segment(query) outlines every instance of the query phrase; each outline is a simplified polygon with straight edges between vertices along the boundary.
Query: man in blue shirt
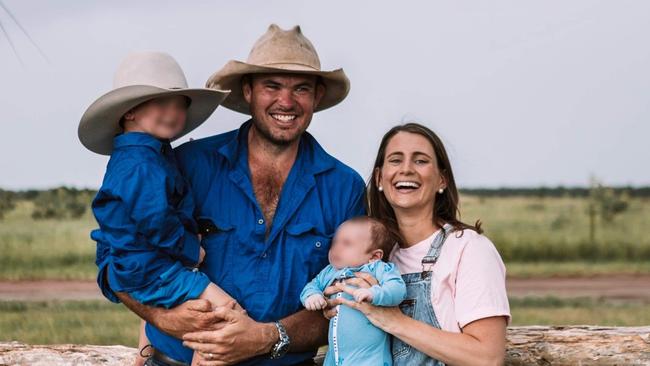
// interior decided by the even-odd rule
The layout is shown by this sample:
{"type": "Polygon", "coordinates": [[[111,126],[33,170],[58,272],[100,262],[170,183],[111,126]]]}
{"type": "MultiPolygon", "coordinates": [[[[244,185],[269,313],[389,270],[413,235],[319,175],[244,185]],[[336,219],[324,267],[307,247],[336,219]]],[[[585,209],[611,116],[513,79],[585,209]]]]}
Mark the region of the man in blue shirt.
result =
{"type": "MultiPolygon", "coordinates": [[[[184,144],[176,150],[181,169],[191,186],[197,206],[195,214],[200,223],[206,255],[202,270],[215,283],[236,299],[246,313],[224,306],[213,310],[201,300],[194,300],[169,310],[141,305],[122,292],[116,295],[130,308],[144,319],[169,334],[179,337],[183,335],[187,345],[200,352],[209,364],[292,365],[310,364],[316,348],[326,342],[328,322],[320,313],[306,311],[301,306],[299,296],[302,288],[328,264],[327,255],[331,239],[338,225],[347,219],[364,214],[364,182],[356,172],[326,153],[306,130],[314,113],[339,103],[348,94],[349,82],[342,70],[321,71],[317,54],[310,42],[302,34],[298,26],[286,32],[273,24],[253,47],[247,63],[232,61],[208,80],[208,87],[233,91],[223,103],[225,107],[251,115],[251,119],[234,131],[184,144]]],[[[161,332],[159,338],[170,337],[161,332]]]]}

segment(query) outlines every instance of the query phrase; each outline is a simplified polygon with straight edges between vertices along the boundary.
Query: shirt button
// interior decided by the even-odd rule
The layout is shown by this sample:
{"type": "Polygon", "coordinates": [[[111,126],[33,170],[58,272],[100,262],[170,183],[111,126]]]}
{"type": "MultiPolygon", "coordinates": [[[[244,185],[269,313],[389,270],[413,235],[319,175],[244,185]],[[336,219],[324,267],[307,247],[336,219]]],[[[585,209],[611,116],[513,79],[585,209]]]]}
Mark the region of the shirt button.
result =
{"type": "Polygon", "coordinates": [[[262,255],[262,258],[266,258],[267,257],[267,253],[265,251],[262,255]]]}
{"type": "Polygon", "coordinates": [[[258,222],[259,226],[260,225],[264,224],[264,220],[263,219],[259,219],[258,222]]]}
{"type": "Polygon", "coordinates": [[[322,244],[321,243],[320,241],[319,241],[315,243],[315,246],[318,248],[320,248],[322,244]]]}

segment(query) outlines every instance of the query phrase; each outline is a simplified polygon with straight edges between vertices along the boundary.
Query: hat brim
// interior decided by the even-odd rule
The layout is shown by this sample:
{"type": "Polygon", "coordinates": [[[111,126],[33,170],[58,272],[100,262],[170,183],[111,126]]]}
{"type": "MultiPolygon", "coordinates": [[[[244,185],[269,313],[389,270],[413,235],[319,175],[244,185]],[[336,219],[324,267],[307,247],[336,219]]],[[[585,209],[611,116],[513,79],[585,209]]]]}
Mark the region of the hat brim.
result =
{"type": "Polygon", "coordinates": [[[234,60],[230,60],[223,68],[212,75],[205,84],[207,88],[226,90],[232,91],[227,98],[223,101],[222,105],[227,108],[245,114],[250,115],[250,108],[243,95],[241,79],[244,75],[253,74],[279,73],[286,74],[298,74],[315,75],[320,76],[325,86],[325,93],[319,104],[314,110],[316,112],[324,110],[333,106],[344,100],[348,94],[350,89],[350,83],[342,68],[330,71],[323,71],[315,70],[307,66],[292,64],[275,64],[272,66],[263,66],[250,64],[234,60]]]}
{"type": "Polygon", "coordinates": [[[158,97],[180,95],[185,96],[191,100],[187,112],[185,129],[172,140],[180,138],[196,128],[204,122],[224,100],[228,95],[228,91],[201,88],[189,89],[168,89],[144,85],[132,85],[113,90],[105,94],[92,103],[82,116],[78,129],[78,135],[81,142],[88,149],[99,154],[110,155],[113,149],[113,138],[122,131],[119,122],[123,115],[136,106],[147,101],[158,97]]]}

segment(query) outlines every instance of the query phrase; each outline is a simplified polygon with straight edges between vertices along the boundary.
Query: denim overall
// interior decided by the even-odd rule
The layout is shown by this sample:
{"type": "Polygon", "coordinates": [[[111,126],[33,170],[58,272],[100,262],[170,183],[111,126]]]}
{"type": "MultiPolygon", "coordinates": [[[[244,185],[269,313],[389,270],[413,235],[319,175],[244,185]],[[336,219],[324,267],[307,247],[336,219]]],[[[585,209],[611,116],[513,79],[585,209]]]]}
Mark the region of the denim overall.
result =
{"type": "MultiPolygon", "coordinates": [[[[422,260],[422,273],[412,273],[401,275],[407,286],[407,294],[406,299],[400,304],[400,308],[404,314],[414,319],[431,325],[440,330],[441,327],[436,317],[431,301],[431,285],[432,269],[438,258],[445,240],[451,232],[453,227],[447,223],[440,232],[436,235],[432,241],[431,246],[427,254],[422,260]]],[[[393,337],[392,348],[393,362],[394,366],[444,366],[444,363],[440,362],[413,348],[396,337],[393,337]]]]}

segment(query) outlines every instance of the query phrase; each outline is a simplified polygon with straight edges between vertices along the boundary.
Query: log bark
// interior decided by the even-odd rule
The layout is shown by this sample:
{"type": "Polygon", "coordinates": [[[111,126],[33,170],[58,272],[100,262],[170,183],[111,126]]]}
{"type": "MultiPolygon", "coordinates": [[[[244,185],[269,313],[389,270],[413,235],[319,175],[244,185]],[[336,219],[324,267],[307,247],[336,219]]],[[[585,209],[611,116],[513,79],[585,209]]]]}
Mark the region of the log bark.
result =
{"type": "MultiPolygon", "coordinates": [[[[505,365],[609,365],[650,365],[650,327],[619,327],[573,326],[563,327],[531,326],[527,327],[509,327],[505,365]]],[[[43,366],[48,365],[86,365],[90,366],[99,365],[131,366],[136,353],[134,348],[119,346],[67,345],[28,345],[17,342],[0,343],[0,366],[17,365],[43,366]]],[[[322,353],[316,358],[322,363],[322,353]]]]}
{"type": "Polygon", "coordinates": [[[136,355],[136,349],[123,346],[103,346],[81,345],[28,345],[17,342],[11,342],[9,343],[0,343],[0,366],[19,365],[23,365],[44,366],[48,365],[77,366],[108,365],[123,366],[132,366],[136,355]]]}
{"type": "Polygon", "coordinates": [[[650,365],[650,326],[644,327],[636,327],[560,326],[532,326],[530,327],[509,327],[508,332],[508,340],[506,360],[506,365],[650,365]]]}

